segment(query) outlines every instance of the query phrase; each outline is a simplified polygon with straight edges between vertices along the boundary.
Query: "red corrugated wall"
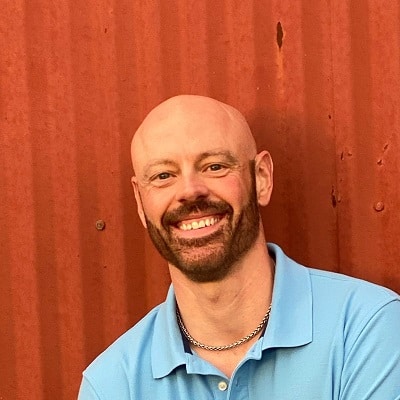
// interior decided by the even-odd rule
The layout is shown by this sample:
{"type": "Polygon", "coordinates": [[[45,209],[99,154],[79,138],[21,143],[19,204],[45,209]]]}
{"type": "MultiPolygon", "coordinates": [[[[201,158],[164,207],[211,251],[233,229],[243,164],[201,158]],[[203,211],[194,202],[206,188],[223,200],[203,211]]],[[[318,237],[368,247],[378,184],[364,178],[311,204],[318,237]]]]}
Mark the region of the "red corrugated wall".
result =
{"type": "Polygon", "coordinates": [[[164,98],[184,92],[212,96],[236,106],[248,117],[260,147],[270,149],[275,162],[275,190],[271,205],[263,211],[267,236],[300,262],[365,278],[400,291],[400,6],[398,1],[360,0],[291,0],[216,1],[170,0],[138,1],[17,0],[2,2],[0,25],[0,399],[75,399],[82,370],[95,356],[164,297],[168,283],[167,268],[153,249],[139,222],[130,185],[129,144],[133,133],[146,113],[164,98]],[[95,228],[98,220],[106,222],[103,231],[95,228]]]}

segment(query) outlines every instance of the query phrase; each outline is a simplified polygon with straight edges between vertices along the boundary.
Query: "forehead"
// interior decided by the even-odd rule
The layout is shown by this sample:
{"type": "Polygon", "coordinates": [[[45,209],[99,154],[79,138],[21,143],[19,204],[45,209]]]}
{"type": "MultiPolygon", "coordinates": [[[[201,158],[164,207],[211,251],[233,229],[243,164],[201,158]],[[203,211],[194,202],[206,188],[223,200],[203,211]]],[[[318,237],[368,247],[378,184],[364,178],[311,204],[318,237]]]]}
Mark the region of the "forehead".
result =
{"type": "Polygon", "coordinates": [[[218,105],[207,103],[189,107],[178,107],[162,109],[148,116],[136,134],[132,143],[132,157],[135,170],[154,160],[161,159],[167,159],[178,162],[181,157],[197,157],[202,154],[209,153],[228,152],[239,159],[244,158],[249,159],[255,156],[255,145],[250,131],[243,117],[238,113],[233,112],[218,105]]]}

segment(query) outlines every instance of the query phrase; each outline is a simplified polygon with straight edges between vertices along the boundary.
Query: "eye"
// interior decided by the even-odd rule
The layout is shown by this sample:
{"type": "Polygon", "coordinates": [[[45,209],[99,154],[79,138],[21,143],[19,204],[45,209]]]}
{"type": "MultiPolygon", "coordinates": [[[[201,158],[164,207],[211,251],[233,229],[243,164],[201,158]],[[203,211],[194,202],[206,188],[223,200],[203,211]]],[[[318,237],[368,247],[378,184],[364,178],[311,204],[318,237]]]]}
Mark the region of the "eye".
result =
{"type": "Polygon", "coordinates": [[[150,178],[149,183],[156,187],[163,187],[168,186],[172,183],[175,176],[172,172],[164,172],[166,171],[155,174],[150,178]]]}
{"type": "Polygon", "coordinates": [[[224,167],[220,164],[213,164],[211,165],[207,168],[211,171],[219,171],[223,169],[224,167]]]}
{"type": "Polygon", "coordinates": [[[204,173],[211,178],[217,178],[225,176],[229,171],[229,167],[225,164],[221,163],[210,163],[206,165],[205,165],[203,169],[203,173],[204,173]]]}
{"type": "Polygon", "coordinates": [[[171,174],[166,172],[163,172],[159,174],[154,178],[160,180],[165,180],[171,177],[171,174]]]}

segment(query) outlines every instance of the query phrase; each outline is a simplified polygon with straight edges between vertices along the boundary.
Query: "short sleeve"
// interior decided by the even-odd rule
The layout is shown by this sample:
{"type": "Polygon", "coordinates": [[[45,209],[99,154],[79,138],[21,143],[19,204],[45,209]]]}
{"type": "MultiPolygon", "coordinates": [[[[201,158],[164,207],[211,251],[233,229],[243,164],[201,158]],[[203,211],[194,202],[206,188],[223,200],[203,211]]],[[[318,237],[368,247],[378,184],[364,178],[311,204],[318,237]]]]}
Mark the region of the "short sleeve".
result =
{"type": "Polygon", "coordinates": [[[341,380],[341,400],[400,400],[400,300],[393,300],[382,307],[366,322],[352,344],[344,362],[341,380]]]}

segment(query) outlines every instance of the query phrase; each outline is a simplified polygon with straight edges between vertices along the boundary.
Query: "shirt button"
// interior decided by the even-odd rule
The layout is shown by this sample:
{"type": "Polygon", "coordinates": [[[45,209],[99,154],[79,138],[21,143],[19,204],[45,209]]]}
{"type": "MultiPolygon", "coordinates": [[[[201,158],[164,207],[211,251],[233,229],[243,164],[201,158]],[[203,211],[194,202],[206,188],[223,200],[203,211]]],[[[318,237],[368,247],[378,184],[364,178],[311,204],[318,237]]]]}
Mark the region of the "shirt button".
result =
{"type": "Polygon", "coordinates": [[[220,391],[224,391],[228,388],[228,384],[224,381],[222,381],[218,383],[218,388],[220,391]]]}

